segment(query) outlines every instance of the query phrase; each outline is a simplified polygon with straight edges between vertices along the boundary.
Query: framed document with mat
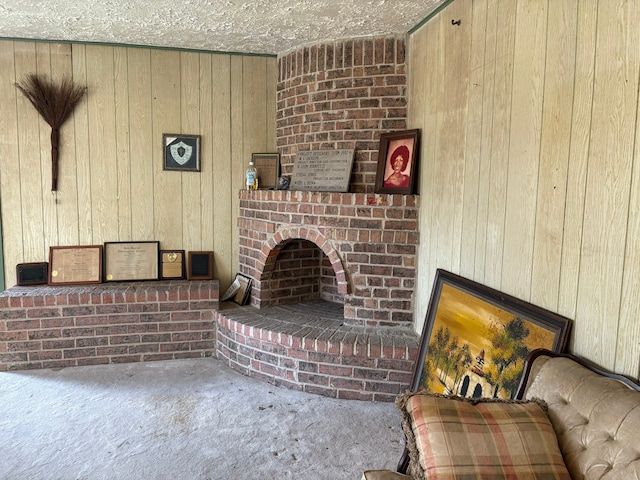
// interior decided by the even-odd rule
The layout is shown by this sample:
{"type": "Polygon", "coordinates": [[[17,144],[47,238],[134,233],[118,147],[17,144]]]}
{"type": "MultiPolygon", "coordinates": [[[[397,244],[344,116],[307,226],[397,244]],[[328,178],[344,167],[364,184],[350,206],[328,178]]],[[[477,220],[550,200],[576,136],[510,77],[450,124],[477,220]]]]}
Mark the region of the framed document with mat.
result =
{"type": "Polygon", "coordinates": [[[104,282],[143,280],[158,280],[159,276],[158,268],[159,248],[159,241],[136,241],[132,242],[105,242],[104,247],[104,282]]]}
{"type": "Polygon", "coordinates": [[[76,246],[50,247],[49,260],[49,272],[48,281],[49,285],[88,284],[101,283],[103,246],[101,245],[93,245],[91,246],[76,246]]]}

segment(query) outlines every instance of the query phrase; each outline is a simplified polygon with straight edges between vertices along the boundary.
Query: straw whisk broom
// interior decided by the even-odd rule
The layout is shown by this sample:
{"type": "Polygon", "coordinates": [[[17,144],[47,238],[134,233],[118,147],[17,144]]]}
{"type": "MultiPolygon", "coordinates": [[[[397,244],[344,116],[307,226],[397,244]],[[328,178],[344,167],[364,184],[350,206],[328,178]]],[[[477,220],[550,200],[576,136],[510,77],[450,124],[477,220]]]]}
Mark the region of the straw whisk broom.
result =
{"type": "Polygon", "coordinates": [[[16,84],[17,88],[24,94],[51,128],[52,187],[52,191],[57,191],[58,177],[59,142],[59,130],[79,103],[86,91],[86,87],[76,86],[70,78],[62,79],[59,84],[55,84],[51,81],[36,74],[30,74],[20,83],[16,84]]]}

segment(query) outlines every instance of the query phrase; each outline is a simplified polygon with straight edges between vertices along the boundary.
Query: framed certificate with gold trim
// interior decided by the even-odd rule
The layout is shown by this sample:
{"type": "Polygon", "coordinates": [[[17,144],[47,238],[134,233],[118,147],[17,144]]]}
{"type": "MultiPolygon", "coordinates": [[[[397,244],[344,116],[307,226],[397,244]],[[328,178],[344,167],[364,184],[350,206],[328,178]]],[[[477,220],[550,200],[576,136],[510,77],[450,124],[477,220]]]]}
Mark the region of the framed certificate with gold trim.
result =
{"type": "Polygon", "coordinates": [[[122,281],[147,280],[158,280],[159,276],[158,264],[159,254],[159,241],[136,241],[134,242],[105,242],[104,247],[104,265],[103,269],[105,282],[122,281]]]}
{"type": "Polygon", "coordinates": [[[74,246],[50,247],[49,256],[49,264],[48,285],[85,284],[102,283],[102,263],[103,249],[102,245],[92,245],[90,246],[74,246]]]}

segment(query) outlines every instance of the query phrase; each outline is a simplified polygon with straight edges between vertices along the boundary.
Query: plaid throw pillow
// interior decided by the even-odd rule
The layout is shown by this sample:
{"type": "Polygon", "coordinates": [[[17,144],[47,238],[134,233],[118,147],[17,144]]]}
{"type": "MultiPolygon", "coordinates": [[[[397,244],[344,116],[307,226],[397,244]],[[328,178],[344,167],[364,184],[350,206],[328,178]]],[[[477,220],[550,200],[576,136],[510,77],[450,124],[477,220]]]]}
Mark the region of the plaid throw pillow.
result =
{"type": "Polygon", "coordinates": [[[417,478],[442,480],[501,479],[536,479],[541,480],[570,479],[558,446],[556,435],[546,413],[546,405],[535,401],[519,402],[490,399],[465,399],[422,392],[404,394],[396,402],[403,416],[403,424],[410,453],[412,474],[417,478]]]}

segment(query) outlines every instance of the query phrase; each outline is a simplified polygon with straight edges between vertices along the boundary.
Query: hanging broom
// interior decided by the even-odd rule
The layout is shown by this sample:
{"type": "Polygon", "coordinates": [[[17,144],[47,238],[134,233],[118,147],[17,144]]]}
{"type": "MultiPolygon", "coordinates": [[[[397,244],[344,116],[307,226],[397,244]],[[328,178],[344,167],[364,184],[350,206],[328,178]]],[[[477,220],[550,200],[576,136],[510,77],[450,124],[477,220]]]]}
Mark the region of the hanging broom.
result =
{"type": "Polygon", "coordinates": [[[17,88],[25,95],[43,118],[51,127],[52,185],[52,191],[57,191],[59,146],[59,130],[81,100],[87,88],[74,85],[71,79],[65,78],[58,85],[35,74],[30,74],[20,83],[16,84],[17,88]]]}

